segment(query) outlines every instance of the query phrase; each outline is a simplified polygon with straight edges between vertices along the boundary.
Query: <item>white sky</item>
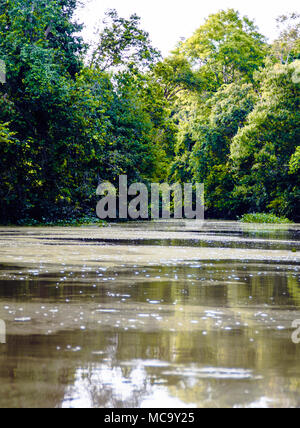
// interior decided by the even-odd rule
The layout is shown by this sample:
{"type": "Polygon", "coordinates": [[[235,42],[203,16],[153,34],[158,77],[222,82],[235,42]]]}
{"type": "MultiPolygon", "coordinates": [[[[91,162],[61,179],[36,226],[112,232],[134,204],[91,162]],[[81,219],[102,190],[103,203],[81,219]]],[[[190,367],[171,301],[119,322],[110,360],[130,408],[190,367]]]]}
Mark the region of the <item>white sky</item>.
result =
{"type": "Polygon", "coordinates": [[[142,28],[150,33],[153,44],[153,46],[161,50],[164,55],[168,54],[182,37],[186,38],[190,37],[193,33],[204,21],[209,14],[214,13],[221,9],[233,8],[239,10],[242,15],[246,15],[250,18],[254,20],[259,27],[261,32],[271,40],[275,38],[277,34],[275,19],[278,15],[291,12],[300,12],[300,0],[182,0],[84,0],[85,6],[78,11],[79,20],[85,24],[84,36],[87,41],[93,40],[93,34],[96,26],[103,20],[105,10],[112,8],[117,9],[120,15],[127,18],[133,13],[137,13],[142,19],[142,28]]]}

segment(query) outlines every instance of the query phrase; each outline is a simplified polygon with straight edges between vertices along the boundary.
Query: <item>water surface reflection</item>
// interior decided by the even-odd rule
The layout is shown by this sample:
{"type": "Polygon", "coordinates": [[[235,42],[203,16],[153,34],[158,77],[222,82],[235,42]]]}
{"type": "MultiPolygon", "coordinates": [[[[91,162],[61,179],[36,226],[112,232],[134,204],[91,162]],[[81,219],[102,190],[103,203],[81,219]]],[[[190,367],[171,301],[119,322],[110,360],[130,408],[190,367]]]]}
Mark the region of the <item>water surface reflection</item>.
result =
{"type": "MultiPolygon", "coordinates": [[[[7,328],[7,343],[0,346],[0,407],[220,407],[283,407],[300,406],[300,345],[292,344],[292,321],[300,317],[300,253],[290,249],[298,241],[297,229],[264,232],[259,229],[253,240],[251,249],[245,254],[243,239],[252,239],[248,233],[255,234],[255,229],[240,237],[240,226],[234,228],[232,223],[219,224],[221,232],[238,239],[232,251],[226,253],[221,241],[213,254],[207,246],[197,250],[188,236],[197,232],[192,222],[180,231],[178,224],[160,225],[160,234],[176,233],[177,245],[184,241],[184,245],[172,246],[158,239],[157,245],[142,245],[147,232],[153,232],[153,224],[114,226],[109,232],[96,230],[96,241],[91,243],[93,232],[89,229],[4,229],[0,231],[0,319],[5,320],[7,328]],[[261,253],[255,251],[255,240],[266,249],[271,241],[277,240],[279,246],[261,253]],[[55,245],[55,241],[64,242],[64,254],[55,245]],[[175,260],[172,248],[181,256],[175,260]],[[70,235],[73,243],[67,242],[70,235]]],[[[216,223],[207,225],[205,231],[217,239],[221,233],[212,233],[216,223]]]]}

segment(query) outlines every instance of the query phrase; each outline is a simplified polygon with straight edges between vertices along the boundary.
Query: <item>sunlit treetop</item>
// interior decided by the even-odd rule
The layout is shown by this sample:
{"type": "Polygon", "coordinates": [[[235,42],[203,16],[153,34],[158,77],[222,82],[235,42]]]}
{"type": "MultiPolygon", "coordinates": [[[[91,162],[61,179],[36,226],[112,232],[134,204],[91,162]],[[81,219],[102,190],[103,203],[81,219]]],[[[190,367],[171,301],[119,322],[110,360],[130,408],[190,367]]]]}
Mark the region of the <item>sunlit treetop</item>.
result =
{"type": "Polygon", "coordinates": [[[217,13],[209,16],[205,23],[196,31],[192,37],[179,45],[179,49],[189,60],[196,69],[202,69],[210,72],[218,84],[227,83],[231,83],[241,77],[246,77],[251,79],[253,72],[259,68],[263,63],[267,47],[264,36],[258,32],[258,30],[253,21],[246,17],[240,17],[240,13],[232,9],[225,11],[220,11],[217,13]]]}

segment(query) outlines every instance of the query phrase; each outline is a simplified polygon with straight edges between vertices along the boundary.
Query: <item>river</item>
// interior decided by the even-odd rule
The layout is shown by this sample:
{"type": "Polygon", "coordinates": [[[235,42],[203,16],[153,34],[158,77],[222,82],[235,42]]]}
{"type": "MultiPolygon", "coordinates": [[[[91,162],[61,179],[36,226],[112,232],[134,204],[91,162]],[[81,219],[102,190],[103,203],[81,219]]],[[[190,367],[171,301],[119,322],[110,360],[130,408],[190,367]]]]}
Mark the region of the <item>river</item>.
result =
{"type": "Polygon", "coordinates": [[[153,407],[157,408],[210,407],[300,407],[300,343],[296,344],[294,320],[300,320],[300,225],[274,226],[244,225],[233,222],[158,221],[112,225],[108,227],[56,228],[0,228],[0,331],[0,403],[0,407],[108,407],[153,407]]]}

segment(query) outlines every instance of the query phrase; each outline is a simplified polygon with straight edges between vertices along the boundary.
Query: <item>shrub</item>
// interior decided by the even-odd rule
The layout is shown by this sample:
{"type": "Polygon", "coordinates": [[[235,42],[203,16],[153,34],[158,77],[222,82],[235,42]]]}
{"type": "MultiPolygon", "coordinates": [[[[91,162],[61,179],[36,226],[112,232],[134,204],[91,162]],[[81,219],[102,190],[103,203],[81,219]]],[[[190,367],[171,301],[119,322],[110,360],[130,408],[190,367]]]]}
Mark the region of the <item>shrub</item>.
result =
{"type": "Polygon", "coordinates": [[[240,221],[244,223],[248,223],[275,224],[287,224],[292,222],[288,219],[283,217],[277,217],[277,216],[273,214],[261,213],[255,213],[251,214],[246,214],[241,217],[240,221]]]}

